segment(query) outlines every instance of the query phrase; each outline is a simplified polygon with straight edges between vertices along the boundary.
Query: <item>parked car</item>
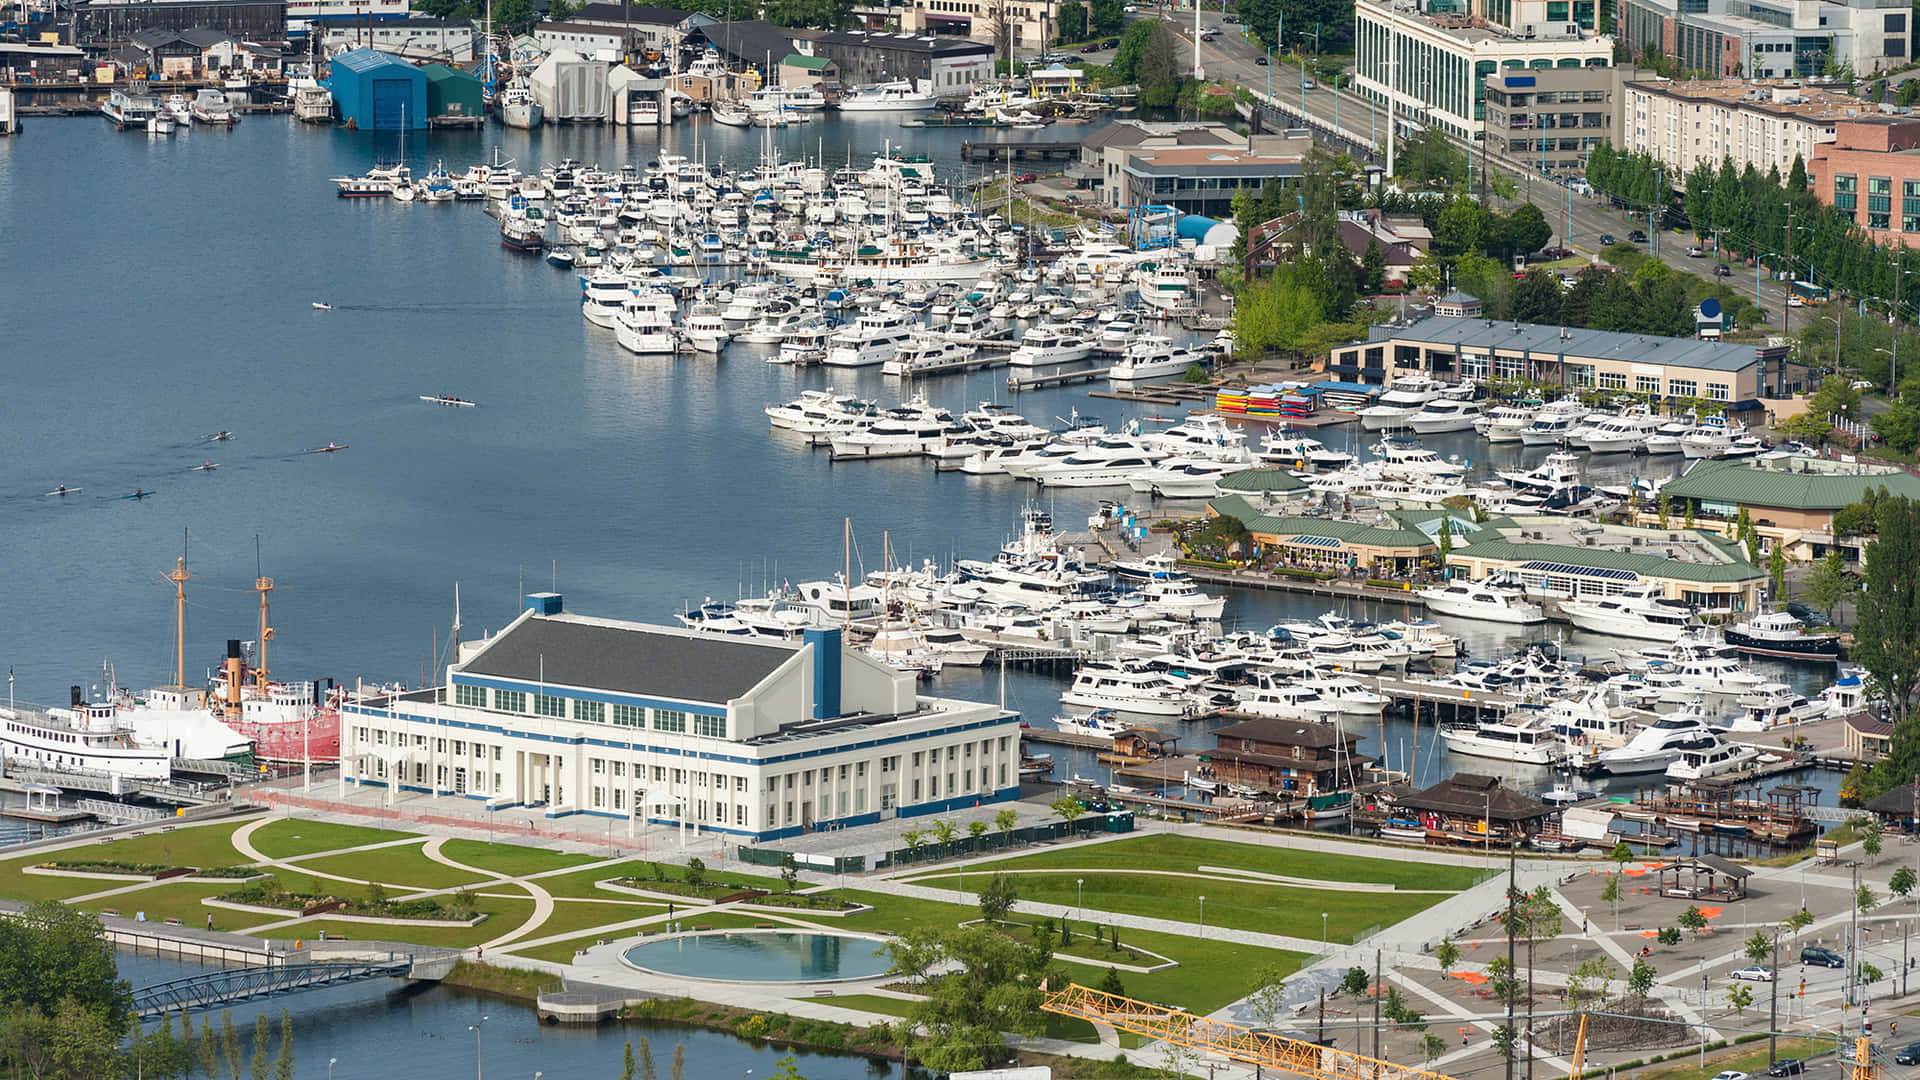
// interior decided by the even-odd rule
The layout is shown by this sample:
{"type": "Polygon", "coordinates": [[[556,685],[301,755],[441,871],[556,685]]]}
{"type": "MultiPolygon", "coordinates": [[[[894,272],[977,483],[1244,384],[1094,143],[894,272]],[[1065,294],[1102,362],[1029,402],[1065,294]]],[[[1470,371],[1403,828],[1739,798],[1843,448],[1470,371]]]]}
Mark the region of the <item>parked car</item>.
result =
{"type": "Polygon", "coordinates": [[[1213,32],[1209,32],[1202,35],[1201,41],[1210,43],[1216,41],[1216,34],[1213,32]]]}
{"type": "Polygon", "coordinates": [[[1841,955],[1832,950],[1821,947],[1807,947],[1802,950],[1800,958],[1802,964],[1836,969],[1845,967],[1845,960],[1841,955]]]}
{"type": "Polygon", "coordinates": [[[1223,15],[1223,22],[1230,24],[1236,24],[1240,22],[1238,16],[1231,14],[1223,15]]]}
{"type": "Polygon", "coordinates": [[[1775,975],[1772,968],[1762,965],[1750,965],[1732,971],[1729,977],[1734,980],[1761,982],[1774,982],[1775,975]]]}
{"type": "Polygon", "coordinates": [[[1767,1076],[1778,1078],[1802,1074],[1806,1071],[1804,1063],[1798,1059],[1787,1058],[1777,1060],[1767,1070],[1767,1076]]]}
{"type": "Polygon", "coordinates": [[[1091,43],[1084,46],[1080,51],[1085,54],[1100,52],[1103,46],[1099,43],[1091,43]]]}
{"type": "Polygon", "coordinates": [[[1920,1064],[1920,1042],[1903,1047],[1895,1056],[1896,1063],[1902,1065],[1911,1065],[1920,1064]]]}
{"type": "Polygon", "coordinates": [[[1255,63],[1259,66],[1269,66],[1269,61],[1267,56],[1263,55],[1256,58],[1255,63]]]}
{"type": "Polygon", "coordinates": [[[1610,246],[1618,242],[1615,236],[1609,233],[1603,233],[1598,237],[1599,243],[1603,246],[1610,246]]]}
{"type": "Polygon", "coordinates": [[[1588,195],[1592,194],[1593,190],[1589,182],[1581,178],[1576,178],[1569,181],[1567,187],[1572,191],[1584,195],[1588,195]]]}
{"type": "Polygon", "coordinates": [[[1629,241],[1635,243],[1646,243],[1648,239],[1647,235],[1643,231],[1635,229],[1629,231],[1628,238],[1629,241]]]}
{"type": "Polygon", "coordinates": [[[1730,266],[1724,263],[1716,264],[1714,274],[1719,277],[1730,277],[1732,272],[1730,266]]]}
{"type": "Polygon", "coordinates": [[[1711,1080],[1750,1080],[1751,1074],[1737,1070],[1725,1070],[1715,1075],[1711,1080]]]}
{"type": "Polygon", "coordinates": [[[1548,260],[1556,260],[1572,257],[1574,253],[1571,249],[1563,246],[1545,248],[1538,252],[1540,256],[1548,260]]]}
{"type": "Polygon", "coordinates": [[[1872,381],[1862,379],[1850,382],[1850,388],[1855,390],[1870,391],[1874,389],[1875,385],[1872,381]]]}

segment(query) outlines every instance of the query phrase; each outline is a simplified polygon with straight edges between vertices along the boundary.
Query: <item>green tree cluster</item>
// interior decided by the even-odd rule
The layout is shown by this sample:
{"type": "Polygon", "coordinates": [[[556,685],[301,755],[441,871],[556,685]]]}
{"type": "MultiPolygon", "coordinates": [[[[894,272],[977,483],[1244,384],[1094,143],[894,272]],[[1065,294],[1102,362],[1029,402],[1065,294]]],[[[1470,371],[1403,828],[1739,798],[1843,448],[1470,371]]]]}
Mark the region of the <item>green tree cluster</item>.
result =
{"type": "Polygon", "coordinates": [[[990,928],[977,926],[942,930],[929,927],[913,927],[886,945],[896,974],[920,980],[926,998],[914,1003],[910,1011],[912,1053],[928,1071],[945,1072],[980,1069],[1003,1060],[1004,1032],[1036,1036],[1043,1028],[1040,985],[1052,957],[1047,949],[1018,941],[990,928]],[[928,971],[940,969],[938,977],[927,978],[928,971]]]}

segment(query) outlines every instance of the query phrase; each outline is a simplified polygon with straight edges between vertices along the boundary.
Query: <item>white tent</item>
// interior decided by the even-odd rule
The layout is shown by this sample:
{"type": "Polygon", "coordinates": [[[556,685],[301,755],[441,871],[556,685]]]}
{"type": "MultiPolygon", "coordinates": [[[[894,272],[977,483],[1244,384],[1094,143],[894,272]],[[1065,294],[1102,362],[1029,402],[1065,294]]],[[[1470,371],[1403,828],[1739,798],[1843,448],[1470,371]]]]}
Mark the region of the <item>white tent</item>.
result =
{"type": "Polygon", "coordinates": [[[531,92],[549,123],[584,122],[605,122],[610,116],[610,94],[604,64],[589,60],[570,50],[558,49],[550,53],[535,70],[530,79],[531,92]]]}

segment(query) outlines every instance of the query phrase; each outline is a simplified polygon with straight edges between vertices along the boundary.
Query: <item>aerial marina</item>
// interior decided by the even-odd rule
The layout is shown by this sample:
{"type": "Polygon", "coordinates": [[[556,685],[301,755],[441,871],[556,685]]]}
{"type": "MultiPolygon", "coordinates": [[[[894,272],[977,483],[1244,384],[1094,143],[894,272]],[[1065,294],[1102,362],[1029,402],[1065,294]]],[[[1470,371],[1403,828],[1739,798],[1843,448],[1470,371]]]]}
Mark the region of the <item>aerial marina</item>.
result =
{"type": "MultiPolygon", "coordinates": [[[[83,78],[13,82],[31,137],[0,141],[0,191],[32,198],[9,248],[17,390],[0,409],[17,591],[0,759],[0,900],[57,902],[116,944],[136,1026],[131,1076],[180,1000],[206,1016],[286,993],[287,1080],[360,1080],[402,1055],[428,1080],[494,1067],[540,1075],[754,1075],[838,1080],[1022,1066],[988,1080],[1276,1072],[1359,1080],[1419,1059],[1437,1080],[1501,1077],[1503,1029],[1554,1075],[1637,1070],[1654,1046],[1707,1075],[1826,1060],[1869,986],[1876,1016],[1903,1011],[1904,932],[1901,786],[1869,799],[1859,786],[1908,736],[1885,686],[1868,544],[1920,490],[1914,471],[1773,414],[1810,396],[1797,352],[1762,334],[1682,337],[1531,320],[1456,285],[1360,289],[1351,324],[1317,345],[1253,347],[1262,265],[1234,245],[1246,208],[1220,190],[1306,171],[1314,140],[1351,152],[1356,190],[1313,235],[1411,263],[1420,216],[1360,188],[1393,184],[1340,121],[1301,124],[1228,90],[1238,120],[1174,120],[1077,68],[1120,60],[1117,29],[1003,82],[967,34],[789,29],[593,4],[519,34],[297,0],[326,29],[323,64],[206,26],[149,39],[83,78]],[[944,1057],[936,1011],[982,941],[1039,964],[978,999],[1018,993],[962,1057],[944,1057]],[[1772,947],[1803,950],[1798,992],[1765,1022],[1733,990],[1791,978],[1772,947]],[[1561,995],[1574,1012],[1517,1036],[1501,1026],[1561,995]],[[106,253],[98,288],[67,281],[77,253],[106,253]],[[1726,1046],[1763,1022],[1785,1049],[1726,1046]],[[1605,987],[1647,964],[1644,991],[1605,987]]],[[[1258,47],[1192,13],[1111,15],[1248,64],[1258,47]]],[[[1263,272],[1319,257],[1291,241],[1263,272]]]]}

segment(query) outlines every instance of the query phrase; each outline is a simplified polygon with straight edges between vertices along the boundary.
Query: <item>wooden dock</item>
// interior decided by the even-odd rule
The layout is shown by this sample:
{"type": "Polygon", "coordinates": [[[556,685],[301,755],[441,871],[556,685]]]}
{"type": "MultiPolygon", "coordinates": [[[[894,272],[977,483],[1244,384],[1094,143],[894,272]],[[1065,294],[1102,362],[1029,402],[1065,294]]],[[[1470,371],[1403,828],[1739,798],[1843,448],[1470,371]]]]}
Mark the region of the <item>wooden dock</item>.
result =
{"type": "Polygon", "coordinates": [[[1056,371],[1050,374],[1025,376],[1013,373],[1008,376],[1007,385],[1009,392],[1017,394],[1029,390],[1069,385],[1082,382],[1089,382],[1108,377],[1111,367],[1101,367],[1068,371],[1056,371]]]}
{"type": "Polygon", "coordinates": [[[1054,728],[1036,728],[1023,729],[1021,737],[1029,743],[1068,747],[1066,748],[1111,752],[1114,743],[1110,737],[1060,731],[1054,728]]]}

